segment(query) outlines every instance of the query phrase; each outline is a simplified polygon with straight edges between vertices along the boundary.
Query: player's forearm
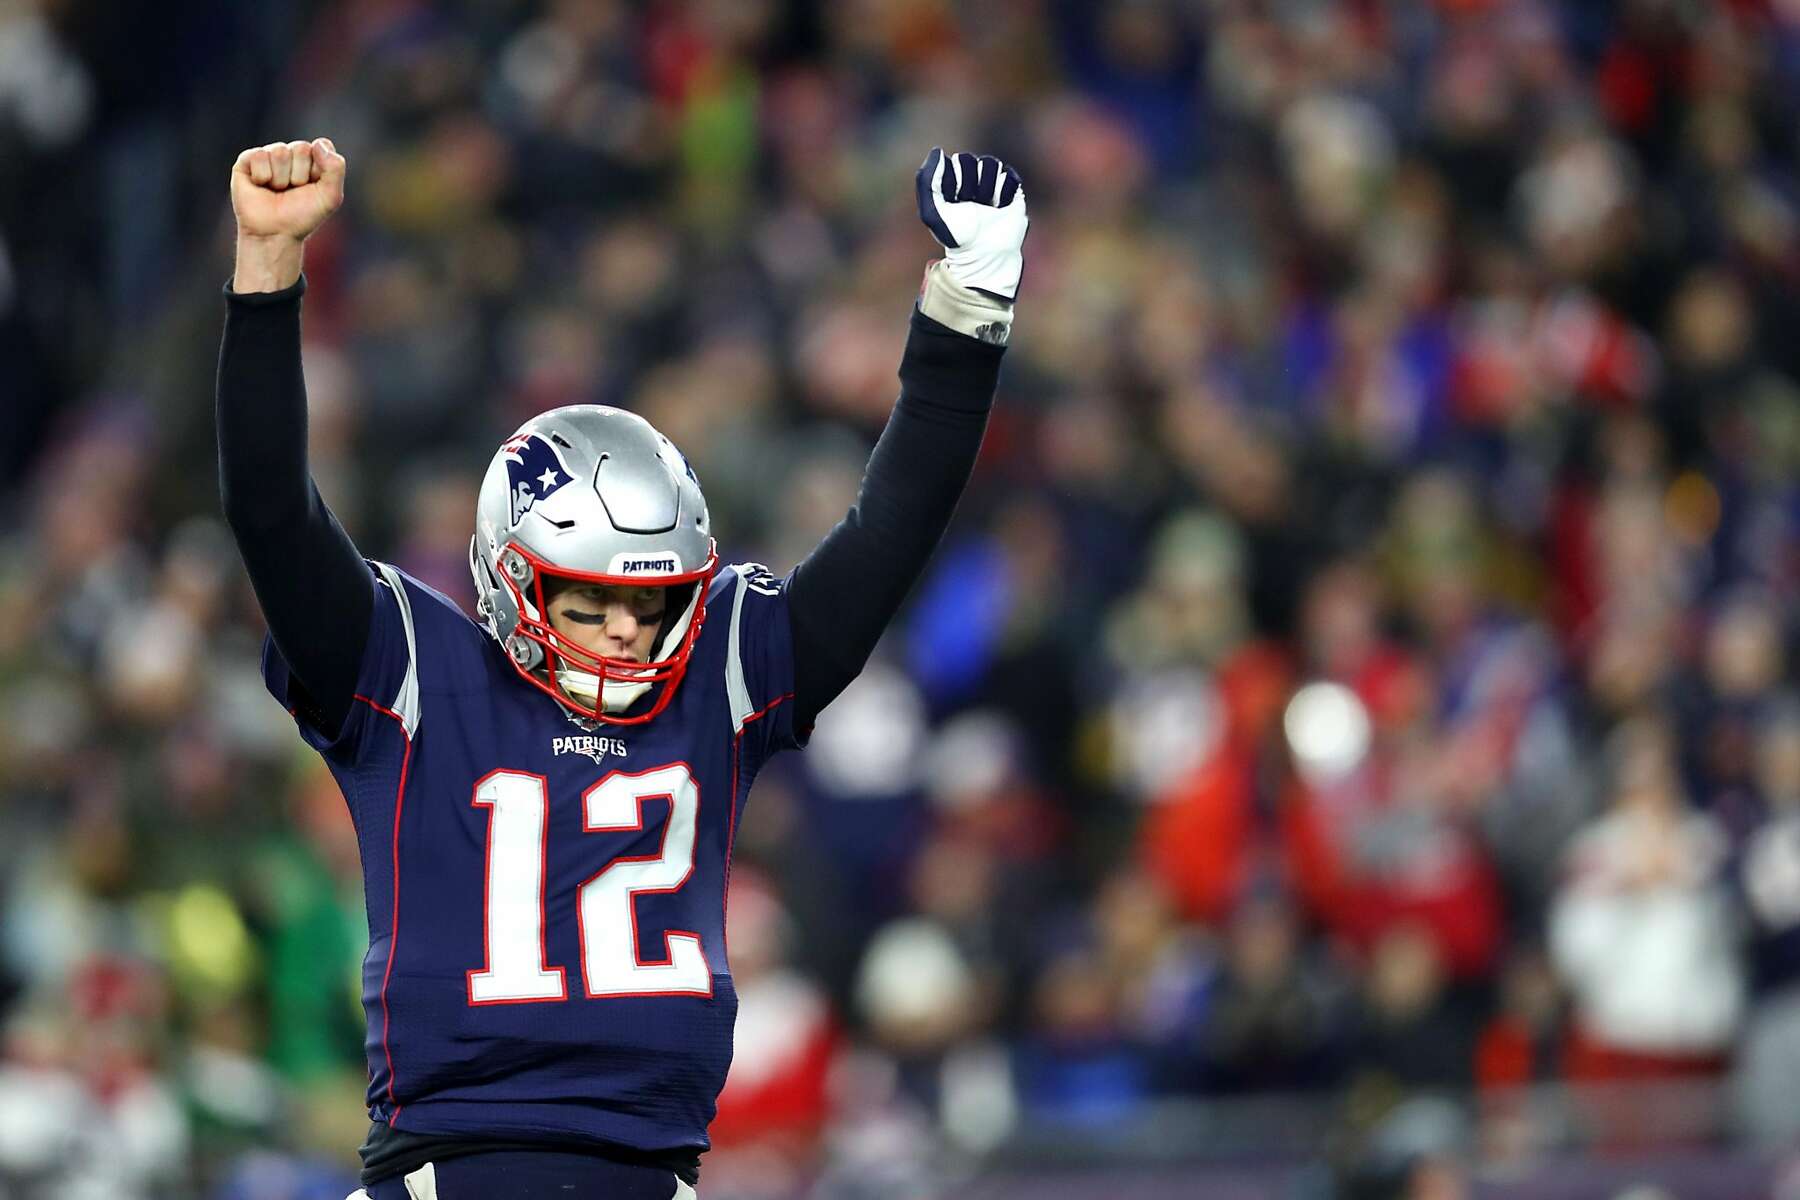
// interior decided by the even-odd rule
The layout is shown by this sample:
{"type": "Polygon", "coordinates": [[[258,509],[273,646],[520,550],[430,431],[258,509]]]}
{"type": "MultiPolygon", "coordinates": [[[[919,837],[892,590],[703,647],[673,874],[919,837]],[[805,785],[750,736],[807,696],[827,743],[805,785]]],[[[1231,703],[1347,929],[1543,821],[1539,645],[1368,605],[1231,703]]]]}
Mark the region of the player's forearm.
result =
{"type": "Polygon", "coordinates": [[[262,295],[230,295],[217,381],[217,428],[223,509],[278,649],[319,710],[315,722],[328,729],[339,725],[351,701],[372,607],[370,575],[366,564],[312,485],[306,461],[307,421],[300,349],[300,298],[305,286],[297,280],[291,289],[262,295]]]}
{"type": "Polygon", "coordinates": [[[310,487],[306,456],[306,399],[301,364],[300,302],[306,286],[299,279],[288,287],[272,292],[242,294],[233,289],[226,296],[226,318],[215,387],[221,492],[225,514],[242,542],[284,526],[292,527],[304,520],[310,487]]]}
{"type": "Polygon", "coordinates": [[[240,233],[236,241],[235,266],[231,289],[233,293],[240,295],[281,292],[295,285],[302,275],[304,241],[288,235],[260,236],[240,233]]]}
{"type": "Polygon", "coordinates": [[[857,675],[925,566],[948,525],[979,454],[1004,348],[951,330],[916,312],[901,369],[902,395],[871,456],[855,506],[795,571],[789,598],[794,641],[797,710],[806,724],[857,675]]]}

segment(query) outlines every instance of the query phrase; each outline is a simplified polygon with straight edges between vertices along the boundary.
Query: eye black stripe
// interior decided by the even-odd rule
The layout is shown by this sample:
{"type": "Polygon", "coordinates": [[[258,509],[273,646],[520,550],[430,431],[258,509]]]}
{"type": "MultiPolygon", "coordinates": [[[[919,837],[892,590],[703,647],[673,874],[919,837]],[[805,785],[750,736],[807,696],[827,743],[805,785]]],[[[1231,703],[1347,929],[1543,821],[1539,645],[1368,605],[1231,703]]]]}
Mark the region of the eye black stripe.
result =
{"type": "MultiPolygon", "coordinates": [[[[578,624],[596,626],[603,625],[607,619],[606,614],[586,612],[580,610],[565,608],[562,612],[563,617],[578,624]]],[[[667,608],[650,613],[637,615],[636,619],[640,624],[647,625],[659,624],[666,618],[667,608]]]]}

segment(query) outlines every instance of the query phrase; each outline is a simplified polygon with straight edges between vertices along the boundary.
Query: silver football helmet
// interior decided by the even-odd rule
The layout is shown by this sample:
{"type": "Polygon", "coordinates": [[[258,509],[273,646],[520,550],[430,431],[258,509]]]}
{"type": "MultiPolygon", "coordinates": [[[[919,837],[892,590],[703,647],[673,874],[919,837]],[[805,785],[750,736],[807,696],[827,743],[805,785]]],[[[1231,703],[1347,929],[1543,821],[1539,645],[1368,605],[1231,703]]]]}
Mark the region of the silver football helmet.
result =
{"type": "Polygon", "coordinates": [[[718,563],[706,505],[697,479],[678,449],[643,418],[615,407],[583,405],[555,409],[531,419],[498,448],[480,488],[470,559],[479,613],[522,677],[581,716],[618,725],[649,721],[666,707],[683,675],[704,618],[706,586],[718,563]],[[669,588],[669,611],[681,614],[663,627],[647,662],[600,656],[557,634],[550,624],[546,587],[565,581],[669,588]],[[622,714],[654,686],[661,692],[648,710],[628,718],[622,714]]]}

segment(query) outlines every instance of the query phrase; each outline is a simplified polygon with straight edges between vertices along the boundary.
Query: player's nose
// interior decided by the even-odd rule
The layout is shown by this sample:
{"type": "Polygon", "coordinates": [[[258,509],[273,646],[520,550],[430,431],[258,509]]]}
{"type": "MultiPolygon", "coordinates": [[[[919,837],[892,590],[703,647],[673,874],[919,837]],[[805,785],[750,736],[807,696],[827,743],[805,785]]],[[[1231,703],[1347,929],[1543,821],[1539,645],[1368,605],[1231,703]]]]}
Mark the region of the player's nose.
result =
{"type": "Polygon", "coordinates": [[[615,602],[607,606],[605,623],[603,627],[604,633],[609,637],[615,639],[623,646],[627,646],[635,640],[639,632],[639,620],[629,605],[622,602],[615,602]]]}

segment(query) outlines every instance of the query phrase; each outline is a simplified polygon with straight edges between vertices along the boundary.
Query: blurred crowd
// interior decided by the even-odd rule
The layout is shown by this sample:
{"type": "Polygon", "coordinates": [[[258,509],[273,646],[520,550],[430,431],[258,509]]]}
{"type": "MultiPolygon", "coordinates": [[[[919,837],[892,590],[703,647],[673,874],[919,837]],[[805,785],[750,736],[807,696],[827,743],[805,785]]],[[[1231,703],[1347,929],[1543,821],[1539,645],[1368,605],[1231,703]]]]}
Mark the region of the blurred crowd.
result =
{"type": "Polygon", "coordinates": [[[743,1014],[705,1181],[718,1195],[927,1195],[949,1165],[1000,1152],[1024,1131],[1104,1141],[1176,1099],[1326,1097],[1352,1134],[1439,1092],[1480,1113],[1479,1136],[1399,1156],[1416,1195],[1454,1196],[1467,1163],[1526,1159],[1554,1139],[1522,1097],[1560,1083],[1612,1097],[1579,1124],[1604,1146],[1717,1142],[1774,1153],[1800,1140],[1800,671],[1800,7],[1782,0],[812,0],[405,0],[172,5],[152,24],[82,0],[0,0],[0,546],[0,1195],[338,1199],[363,1123],[357,968],[365,937],[355,843],[333,783],[259,685],[259,616],[216,510],[209,395],[229,237],[225,173],[241,145],[328,133],[351,161],[347,209],[309,244],[306,355],[315,478],[361,548],[472,604],[464,563],[478,477],[496,443],[529,414],[578,401],[629,406],[683,447],[705,485],[725,556],[787,570],[842,513],[893,399],[909,304],[933,246],[914,215],[910,175],[930,145],[995,152],[1021,168],[1033,214],[1018,320],[982,462],[941,553],[868,672],[758,784],[738,838],[730,937],[743,1014]],[[118,67],[144,45],[176,47],[165,95],[118,67]]]}

